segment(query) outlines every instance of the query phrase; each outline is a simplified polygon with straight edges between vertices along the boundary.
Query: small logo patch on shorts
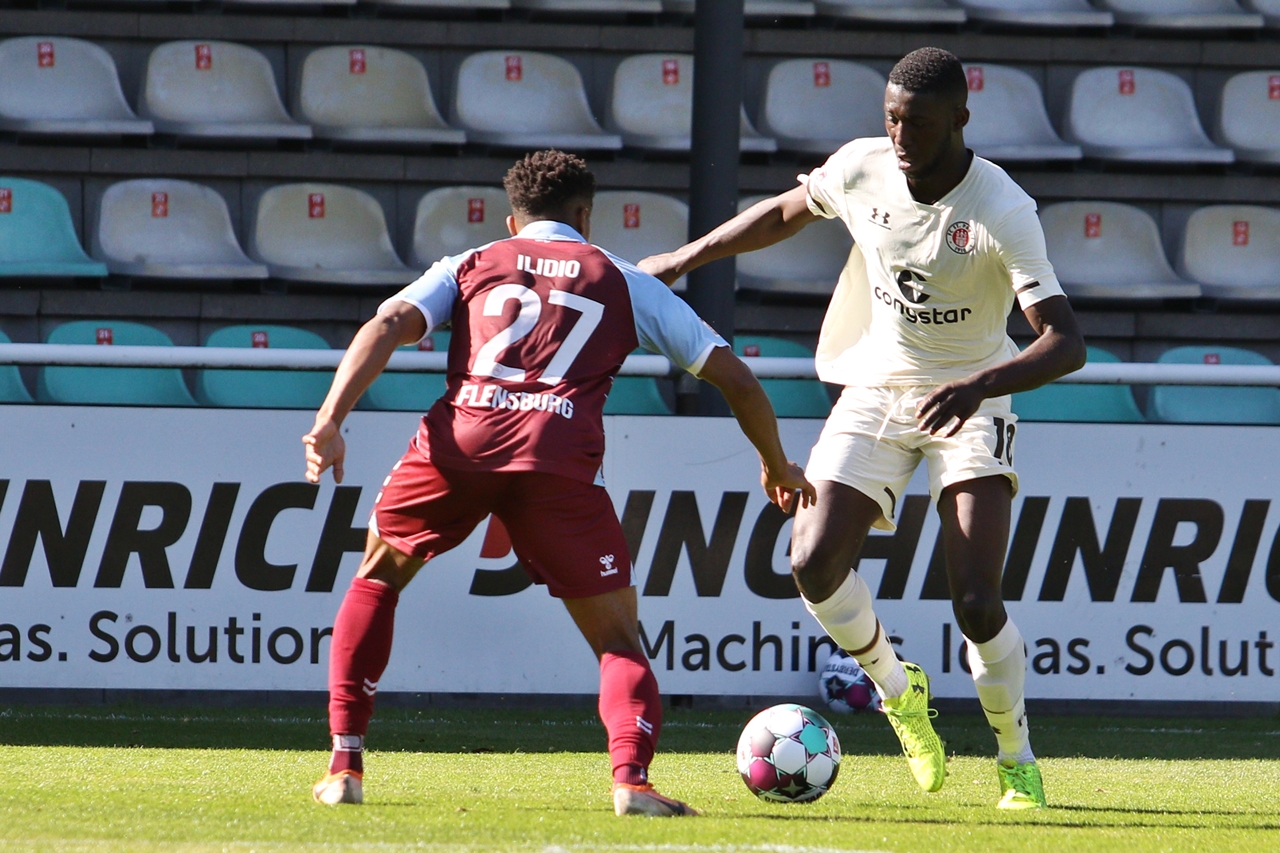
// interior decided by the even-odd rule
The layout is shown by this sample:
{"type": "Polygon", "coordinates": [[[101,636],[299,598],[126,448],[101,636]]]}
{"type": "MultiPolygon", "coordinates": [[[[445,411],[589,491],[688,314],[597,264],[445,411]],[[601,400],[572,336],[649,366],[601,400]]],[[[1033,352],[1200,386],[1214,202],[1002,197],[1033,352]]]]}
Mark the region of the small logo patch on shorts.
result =
{"type": "Polygon", "coordinates": [[[613,565],[616,555],[610,554],[599,558],[600,564],[604,567],[600,572],[600,577],[606,577],[614,575],[618,573],[618,568],[613,565]]]}

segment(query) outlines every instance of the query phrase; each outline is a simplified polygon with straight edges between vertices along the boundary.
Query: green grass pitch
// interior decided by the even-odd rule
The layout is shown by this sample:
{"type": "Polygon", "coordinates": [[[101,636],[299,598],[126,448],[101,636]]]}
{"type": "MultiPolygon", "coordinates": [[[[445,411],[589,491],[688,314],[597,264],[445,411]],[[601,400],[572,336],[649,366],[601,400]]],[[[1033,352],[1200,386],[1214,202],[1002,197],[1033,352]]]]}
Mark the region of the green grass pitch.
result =
{"type": "Polygon", "coordinates": [[[326,740],[323,711],[272,708],[226,710],[111,706],[84,708],[0,708],[0,850],[5,851],[435,851],[829,851],[1124,851],[1280,851],[1280,720],[1041,718],[1031,720],[1052,809],[1034,813],[999,813],[990,734],[980,718],[946,714],[937,722],[951,755],[947,785],[936,795],[917,790],[884,720],[877,715],[836,719],[845,757],[834,791],[815,804],[783,807],[758,801],[744,788],[734,768],[732,749],[750,711],[670,710],[652,777],[662,790],[692,802],[705,816],[687,821],[613,817],[602,727],[588,711],[382,710],[371,727],[364,807],[325,808],[310,802],[309,787],[324,769],[326,740]]]}

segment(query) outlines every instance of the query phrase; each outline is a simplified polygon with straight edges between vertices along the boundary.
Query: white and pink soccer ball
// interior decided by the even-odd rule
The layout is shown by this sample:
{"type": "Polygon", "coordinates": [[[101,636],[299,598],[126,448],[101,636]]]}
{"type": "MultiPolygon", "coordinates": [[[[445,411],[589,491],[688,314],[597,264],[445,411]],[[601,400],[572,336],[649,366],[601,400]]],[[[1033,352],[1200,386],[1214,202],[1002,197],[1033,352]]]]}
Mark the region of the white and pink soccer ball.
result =
{"type": "Polygon", "coordinates": [[[825,719],[811,709],[795,704],[780,704],[759,712],[744,728],[737,747],[737,766],[745,784],[756,796],[768,801],[786,803],[812,802],[825,794],[836,781],[841,759],[840,745],[835,731],[825,719]]]}
{"type": "Polygon", "coordinates": [[[833,711],[844,714],[857,712],[881,710],[881,699],[872,681],[856,660],[842,650],[837,650],[828,659],[821,672],[819,679],[819,694],[833,711]]]}

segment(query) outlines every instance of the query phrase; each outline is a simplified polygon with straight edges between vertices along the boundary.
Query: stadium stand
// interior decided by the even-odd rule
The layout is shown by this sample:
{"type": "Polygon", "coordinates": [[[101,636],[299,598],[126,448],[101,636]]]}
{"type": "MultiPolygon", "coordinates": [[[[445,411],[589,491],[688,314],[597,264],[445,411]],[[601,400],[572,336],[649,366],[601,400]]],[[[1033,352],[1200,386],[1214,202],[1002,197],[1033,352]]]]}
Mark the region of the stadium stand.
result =
{"type": "MultiPolygon", "coordinates": [[[[746,18],[761,17],[812,17],[815,13],[814,3],[803,0],[744,0],[744,14],[746,18]]],[[[693,15],[695,7],[695,0],[662,0],[663,11],[693,15]]]]}
{"type": "MultiPolygon", "coordinates": [[[[1030,391],[1012,395],[1013,410],[1021,420],[1040,421],[1122,423],[1136,423],[1146,421],[1134,399],[1131,387],[1123,385],[1094,384],[1053,384],[1030,391]]],[[[1092,363],[1118,363],[1122,360],[1110,352],[1090,345],[1087,349],[1087,362],[1092,363]]]]}
{"type": "Polygon", "coordinates": [[[1201,293],[1200,285],[1180,279],[1167,261],[1155,221],[1141,209],[1120,203],[1095,201],[1091,202],[1064,202],[1048,206],[1040,211],[1049,258],[1068,297],[1102,300],[1150,300],[1199,297],[1201,293]]]}
{"type": "Polygon", "coordinates": [[[214,190],[194,183],[169,179],[142,179],[117,183],[107,189],[100,202],[96,228],[92,230],[92,255],[105,263],[110,272],[128,276],[171,279],[267,279],[268,267],[249,260],[237,241],[225,200],[214,190]]]}
{"type": "MultiPolygon", "coordinates": [[[[691,145],[693,91],[693,57],[685,54],[641,54],[626,58],[618,66],[613,79],[611,115],[611,126],[617,129],[626,146],[657,151],[688,151],[691,145]]],[[[744,108],[740,113],[740,147],[742,151],[769,152],[777,150],[777,141],[763,136],[751,125],[744,108]]]]}
{"type": "Polygon", "coordinates": [[[424,10],[461,11],[492,10],[505,10],[511,8],[510,0],[372,0],[379,5],[385,5],[407,7],[424,10]]]}
{"type": "MultiPolygon", "coordinates": [[[[686,241],[688,230],[688,207],[683,201],[662,194],[639,191],[601,191],[596,194],[591,216],[591,242],[624,259],[636,263],[648,256],[671,250],[686,241]]],[[[687,289],[687,280],[683,277],[672,285],[673,291],[682,292],[687,289]]]]}
{"type": "MultiPolygon", "coordinates": [[[[33,400],[22,379],[17,365],[0,365],[0,403],[29,403],[33,400]]],[[[12,343],[11,339],[2,331],[0,331],[0,344],[12,343]]]]}
{"type": "Polygon", "coordinates": [[[465,132],[448,126],[437,109],[424,67],[418,60],[403,51],[368,45],[325,47],[312,51],[303,63],[297,113],[300,121],[311,125],[315,137],[355,143],[430,144],[462,145],[466,140],[465,132]]]}
{"type": "Polygon", "coordinates": [[[44,183],[16,177],[0,176],[0,277],[54,276],[59,277],[105,277],[108,273],[106,266],[89,258],[79,243],[66,198],[56,189],[44,183]]]}
{"type": "Polygon", "coordinates": [[[425,269],[441,258],[454,255],[510,236],[505,221],[511,210],[505,191],[494,187],[464,186],[442,188],[430,191],[421,198],[416,209],[411,260],[415,267],[425,269]]]}
{"type": "Polygon", "coordinates": [[[1249,301],[1280,300],[1280,211],[1268,207],[1245,205],[1219,205],[1200,208],[1193,213],[1187,223],[1178,258],[1178,273],[1200,283],[1205,295],[1220,299],[1249,301]]]}
{"type": "Polygon", "coordinates": [[[102,47],[82,39],[42,36],[5,39],[0,44],[0,78],[5,82],[0,88],[0,130],[55,136],[147,135],[155,132],[152,123],[136,116],[125,100],[114,61],[102,47]]]}
{"type": "Polygon", "coordinates": [[[511,0],[512,7],[539,11],[573,13],[645,14],[656,14],[663,11],[661,0],[511,0]]]}
{"type": "Polygon", "coordinates": [[[980,156],[999,162],[1078,160],[1083,156],[1080,146],[1064,143],[1058,136],[1049,120],[1039,86],[1029,74],[1016,68],[996,65],[968,65],[965,69],[968,81],[970,120],[965,129],[965,142],[980,156]]]}
{"type": "Polygon", "coordinates": [[[581,74],[570,62],[557,56],[527,51],[484,51],[467,56],[458,68],[454,107],[454,119],[466,130],[468,140],[492,145],[525,148],[554,147],[571,150],[615,150],[623,147],[621,138],[602,129],[591,112],[581,74]]]}
{"type": "Polygon", "coordinates": [[[253,48],[228,42],[183,40],[158,45],[149,55],[138,110],[153,122],[157,132],[185,137],[251,140],[308,139],[312,134],[309,126],[294,121],[286,112],[278,91],[273,71],[266,57],[253,48]]]}
{"type": "Polygon", "coordinates": [[[267,265],[273,277],[293,281],[362,286],[386,286],[407,284],[418,276],[400,261],[392,245],[383,211],[376,199],[361,190],[333,184],[302,183],[277,186],[266,191],[258,202],[255,219],[249,229],[248,252],[251,258],[267,265]]]}
{"type": "Polygon", "coordinates": [[[1094,8],[1087,0],[955,0],[965,11],[969,19],[1028,27],[1110,27],[1116,21],[1111,13],[1094,8]]]}
{"type": "Polygon", "coordinates": [[[1263,25],[1262,15],[1246,12],[1233,0],[1100,0],[1100,5],[1113,13],[1117,23],[1156,28],[1182,30],[1232,29],[1260,29],[1263,25]]]}
{"type": "MultiPolygon", "coordinates": [[[[360,401],[360,408],[387,411],[414,411],[425,412],[446,390],[447,381],[445,373],[423,373],[387,372],[380,375],[372,384],[360,401]]],[[[428,351],[447,352],[452,334],[447,331],[434,331],[416,345],[403,346],[398,349],[406,352],[428,351]]]]}
{"type": "MultiPolygon", "coordinates": [[[[832,293],[852,246],[852,240],[845,225],[838,219],[823,219],[807,227],[789,239],[764,249],[737,256],[738,285],[740,289],[807,295],[828,295],[832,293]]],[[[753,196],[739,200],[740,212],[768,196],[753,196]]]]}
{"type": "Polygon", "coordinates": [[[879,72],[858,63],[833,59],[794,59],[779,62],[769,71],[761,114],[761,125],[764,131],[776,139],[779,150],[830,154],[852,138],[884,135],[883,89],[886,79],[879,72]]]}
{"type": "MultiPolygon", "coordinates": [[[[763,379],[761,383],[778,417],[802,417],[825,418],[830,412],[832,403],[822,383],[816,380],[792,379],[763,379]]],[[[813,358],[813,352],[801,344],[783,339],[762,336],[738,335],[734,339],[734,352],[741,357],[770,357],[813,358]]]]}
{"type": "MultiPolygon", "coordinates": [[[[197,397],[203,405],[223,407],[316,409],[323,401],[332,380],[333,373],[318,371],[219,370],[203,370],[198,372],[196,381],[197,397]]],[[[314,332],[286,326],[262,325],[238,325],[221,328],[209,335],[204,343],[209,347],[312,349],[329,349],[328,343],[314,332]]]]}
{"type": "MultiPolygon", "coordinates": [[[[669,415],[673,413],[662,396],[656,379],[649,377],[620,376],[615,378],[603,411],[609,415],[669,415]]],[[[649,354],[642,350],[636,350],[634,354],[649,354]]]]}
{"type": "Polygon", "coordinates": [[[1217,142],[1234,149],[1237,160],[1256,163],[1280,163],[1280,67],[1276,70],[1244,72],[1233,76],[1224,85],[1221,96],[1217,129],[1217,142]]]}
{"type": "MultiPolygon", "coordinates": [[[[1262,387],[1200,386],[1156,386],[1151,389],[1148,406],[1152,420],[1170,423],[1280,424],[1280,389],[1262,387]]],[[[1168,350],[1157,359],[1159,364],[1202,364],[1269,365],[1273,363],[1266,357],[1252,351],[1224,346],[1185,346],[1168,350]]]]}
{"type": "Polygon", "coordinates": [[[1172,73],[1150,68],[1126,68],[1110,66],[1084,70],[1073,81],[1065,125],[1065,137],[1081,145],[1085,155],[1114,160],[1154,163],[1231,163],[1235,157],[1232,150],[1215,146],[1202,129],[1190,87],[1184,80],[1172,73]]]}
{"type": "Polygon", "coordinates": [[[945,0],[819,0],[815,3],[817,14],[825,16],[880,23],[909,24],[962,24],[966,19],[965,10],[948,5],[945,0]]]}
{"type": "MultiPolygon", "coordinates": [[[[37,383],[37,399],[42,402],[86,404],[164,406],[196,406],[178,368],[127,368],[60,366],[46,366],[39,369],[37,383]]],[[[58,326],[45,338],[49,344],[82,344],[144,346],[173,346],[172,340],[160,330],[139,323],[104,319],[72,321],[58,326]]]]}

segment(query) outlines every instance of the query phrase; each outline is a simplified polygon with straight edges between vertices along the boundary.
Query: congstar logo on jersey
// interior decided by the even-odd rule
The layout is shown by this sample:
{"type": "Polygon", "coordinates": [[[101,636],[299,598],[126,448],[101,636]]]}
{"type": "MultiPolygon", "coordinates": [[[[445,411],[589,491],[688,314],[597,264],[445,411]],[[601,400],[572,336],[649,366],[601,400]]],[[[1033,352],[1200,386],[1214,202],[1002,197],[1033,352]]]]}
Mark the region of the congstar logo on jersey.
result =
{"type": "Polygon", "coordinates": [[[874,298],[895,310],[904,318],[913,324],[930,325],[948,325],[966,321],[972,312],[971,308],[927,309],[912,306],[921,306],[931,298],[926,289],[927,281],[923,275],[912,270],[902,269],[897,272],[895,278],[901,297],[878,286],[873,289],[874,298]]]}

